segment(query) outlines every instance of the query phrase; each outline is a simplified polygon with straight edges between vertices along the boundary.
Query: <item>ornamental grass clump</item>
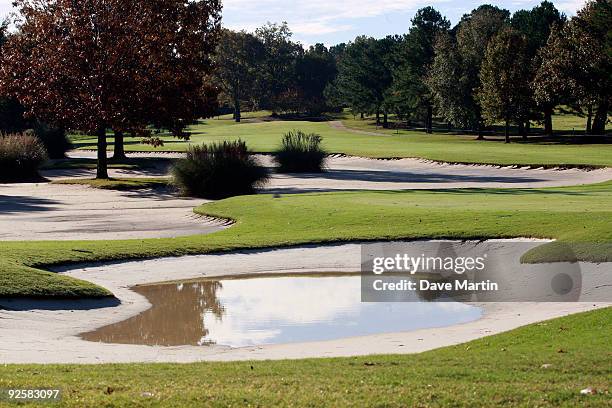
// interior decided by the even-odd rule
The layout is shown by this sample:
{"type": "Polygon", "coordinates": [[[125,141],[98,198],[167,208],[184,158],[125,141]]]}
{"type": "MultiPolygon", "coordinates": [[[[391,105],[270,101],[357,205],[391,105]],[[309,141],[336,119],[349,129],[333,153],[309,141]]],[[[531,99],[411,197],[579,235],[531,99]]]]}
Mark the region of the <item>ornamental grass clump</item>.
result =
{"type": "Polygon", "coordinates": [[[322,138],[320,135],[313,133],[307,134],[300,130],[295,130],[287,133],[283,136],[280,148],[274,152],[274,160],[278,166],[277,171],[283,173],[321,172],[325,170],[325,163],[327,154],[321,146],[322,138]]]}
{"type": "Polygon", "coordinates": [[[0,135],[0,182],[9,182],[30,181],[35,180],[40,178],[38,171],[39,166],[47,160],[47,153],[41,141],[36,136],[25,134],[9,134],[5,135],[0,135]]]}
{"type": "Polygon", "coordinates": [[[173,181],[184,195],[213,199],[219,199],[239,195],[252,194],[256,188],[262,186],[267,181],[268,173],[264,167],[259,166],[257,162],[249,153],[245,142],[240,140],[228,142],[214,143],[209,145],[195,146],[190,147],[185,158],[177,160],[172,169],[173,181]]]}

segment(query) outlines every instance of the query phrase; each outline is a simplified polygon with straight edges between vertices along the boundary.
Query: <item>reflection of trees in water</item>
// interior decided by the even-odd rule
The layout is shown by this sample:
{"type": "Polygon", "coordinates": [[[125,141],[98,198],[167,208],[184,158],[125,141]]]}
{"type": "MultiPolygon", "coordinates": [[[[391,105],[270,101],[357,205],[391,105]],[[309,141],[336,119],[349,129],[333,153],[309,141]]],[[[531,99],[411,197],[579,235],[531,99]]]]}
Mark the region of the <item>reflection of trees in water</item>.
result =
{"type": "Polygon", "coordinates": [[[150,309],[125,321],[103,327],[95,331],[83,335],[84,340],[101,341],[111,343],[161,345],[168,346],[189,344],[194,345],[201,344],[201,339],[208,335],[208,330],[204,325],[204,313],[212,313],[217,319],[222,319],[225,311],[217,296],[217,291],[223,288],[220,281],[205,281],[196,283],[170,284],[138,287],[133,290],[146,297],[152,305],[150,309]]]}

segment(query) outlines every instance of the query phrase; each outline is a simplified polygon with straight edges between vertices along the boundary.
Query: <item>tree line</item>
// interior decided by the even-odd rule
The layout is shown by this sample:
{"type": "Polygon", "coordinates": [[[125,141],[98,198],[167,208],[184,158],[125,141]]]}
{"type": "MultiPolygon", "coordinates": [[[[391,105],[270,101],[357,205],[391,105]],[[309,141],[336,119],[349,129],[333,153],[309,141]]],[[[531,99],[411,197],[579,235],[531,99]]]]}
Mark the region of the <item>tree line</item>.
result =
{"type": "Polygon", "coordinates": [[[462,17],[455,27],[432,6],[417,11],[406,34],[377,39],[364,36],[329,48],[319,43],[306,49],[293,39],[287,23],[264,25],[252,33],[221,28],[221,0],[147,0],[15,0],[17,13],[9,33],[5,24],[0,31],[0,131],[11,132],[34,122],[60,130],[77,130],[98,136],[98,178],[107,177],[107,131],[115,136],[115,157],[123,157],[123,135],[138,136],[152,145],[162,143],[154,129],[167,129],[178,138],[189,138],[185,128],[199,118],[212,116],[227,106],[238,122],[243,110],[270,109],[273,113],[290,112],[316,116],[328,111],[350,109],[356,114],[375,114],[379,125],[389,126],[388,116],[392,114],[401,120],[421,122],[431,133],[435,116],[456,127],[482,133],[485,126],[504,122],[507,140],[511,123],[525,136],[532,121],[541,121],[547,134],[552,134],[552,114],[556,106],[566,105],[587,115],[586,133],[604,134],[610,105],[612,3],[608,0],[591,0],[569,20],[547,0],[530,10],[510,11],[484,4],[462,17]]]}
{"type": "Polygon", "coordinates": [[[610,103],[610,39],[609,28],[612,24],[612,7],[609,0],[592,0],[571,19],[559,12],[551,2],[545,1],[530,10],[520,10],[512,14],[506,9],[484,4],[467,14],[453,27],[443,15],[431,6],[418,10],[407,33],[378,39],[361,36],[350,42],[328,48],[320,44],[305,49],[291,40],[291,33],[287,25],[268,24],[252,33],[224,30],[217,50],[215,76],[221,91],[221,100],[235,111],[236,120],[240,120],[240,109],[266,109],[314,114],[347,106],[356,114],[375,114],[377,123],[388,127],[388,115],[393,114],[401,120],[422,122],[428,133],[432,131],[434,115],[458,128],[474,130],[481,136],[485,126],[503,122],[507,138],[511,125],[516,125],[521,135],[526,136],[533,121],[542,123],[546,134],[552,134],[552,116],[555,106],[566,105],[587,116],[586,133],[604,134],[610,103]]]}
{"type": "Polygon", "coordinates": [[[232,108],[236,122],[241,120],[240,110],[252,110],[268,109],[274,112],[300,112],[316,116],[331,108],[324,94],[326,86],[337,76],[337,67],[336,60],[339,55],[339,47],[328,48],[321,44],[317,44],[306,49],[291,39],[292,33],[286,23],[278,24],[269,23],[254,32],[223,30],[221,34],[215,57],[214,80],[220,91],[220,102],[232,108]]]}

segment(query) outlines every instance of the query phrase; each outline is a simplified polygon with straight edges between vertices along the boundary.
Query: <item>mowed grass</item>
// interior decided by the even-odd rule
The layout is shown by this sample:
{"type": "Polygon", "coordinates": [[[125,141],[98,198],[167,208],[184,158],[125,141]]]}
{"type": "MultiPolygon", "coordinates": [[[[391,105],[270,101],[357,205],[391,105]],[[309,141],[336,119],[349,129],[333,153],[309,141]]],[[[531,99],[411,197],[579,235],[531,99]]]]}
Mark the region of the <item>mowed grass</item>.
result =
{"type": "Polygon", "coordinates": [[[224,407],[229,406],[366,407],[488,407],[497,406],[520,407],[601,407],[610,405],[610,379],[612,375],[612,356],[610,352],[612,309],[608,308],[530,325],[505,333],[454,346],[414,355],[389,355],[348,358],[181,364],[48,365],[6,365],[0,368],[0,388],[61,388],[63,393],[61,407],[158,406],[178,407],[189,406],[224,407]],[[595,390],[595,395],[581,395],[580,391],[589,387],[595,390]]]}
{"type": "MultiPolygon", "coordinates": [[[[288,131],[298,129],[323,135],[323,146],[328,152],[366,157],[385,158],[415,157],[439,161],[461,163],[477,163],[506,165],[587,167],[612,166],[612,144],[572,144],[567,137],[559,137],[558,140],[524,143],[517,139],[512,144],[505,144],[501,137],[494,140],[476,141],[474,135],[429,134],[419,131],[402,131],[398,134],[393,130],[378,129],[379,135],[368,135],[355,133],[332,127],[329,122],[291,121],[287,120],[259,121],[237,124],[226,116],[219,119],[211,119],[200,122],[188,128],[192,138],[188,141],[179,140],[167,135],[161,136],[165,143],[163,147],[155,147],[141,143],[140,139],[126,138],[126,151],[186,151],[191,144],[198,144],[240,139],[246,141],[251,151],[259,153],[270,153],[279,146],[282,135],[288,131]]],[[[95,139],[88,136],[72,136],[72,141],[76,148],[95,149],[95,139]]],[[[371,120],[347,119],[343,122],[348,126],[376,132],[371,120]]],[[[109,137],[109,149],[112,149],[112,137],[109,137]]]]}
{"type": "MultiPolygon", "coordinates": [[[[196,209],[197,213],[235,220],[235,226],[213,234],[173,238],[106,241],[0,242],[0,296],[88,296],[109,294],[98,287],[78,282],[64,276],[54,276],[40,269],[47,266],[70,263],[174,256],[240,249],[349,241],[436,238],[470,239],[527,237],[554,238],[571,246],[579,260],[598,262],[612,262],[612,181],[600,184],[559,188],[525,189],[483,189],[317,193],[276,196],[270,195],[241,196],[206,204],[196,209]]],[[[524,260],[531,262],[564,259],[568,251],[559,252],[560,244],[547,244],[525,255],[524,260]]]]}
{"type": "MultiPolygon", "coordinates": [[[[587,119],[585,114],[580,115],[572,112],[567,106],[561,106],[556,109],[552,117],[553,129],[556,134],[571,135],[571,134],[582,135],[585,133],[587,119]]],[[[376,126],[375,116],[367,116],[362,119],[357,115],[352,115],[348,110],[337,114],[333,114],[334,117],[343,121],[346,126],[357,129],[371,131],[376,131],[387,134],[399,132],[395,129],[394,122],[398,120],[394,114],[389,115],[390,129],[384,129],[380,126],[376,126]]],[[[543,133],[542,123],[531,121],[531,131],[528,139],[533,139],[534,135],[543,133]]],[[[511,128],[511,138],[517,142],[521,142],[517,126],[513,125],[511,128]]],[[[447,131],[447,124],[437,123],[434,119],[434,132],[442,130],[447,131]]],[[[497,131],[497,136],[503,136],[503,123],[499,122],[493,129],[497,131]]],[[[401,130],[400,128],[399,133],[408,134],[414,130],[401,130]]],[[[404,124],[404,120],[399,120],[404,124]]]]}
{"type": "Polygon", "coordinates": [[[161,177],[159,178],[120,178],[98,179],[64,179],[52,181],[52,184],[79,185],[86,185],[94,188],[112,190],[132,190],[151,189],[169,187],[170,185],[170,179],[161,177]]]}

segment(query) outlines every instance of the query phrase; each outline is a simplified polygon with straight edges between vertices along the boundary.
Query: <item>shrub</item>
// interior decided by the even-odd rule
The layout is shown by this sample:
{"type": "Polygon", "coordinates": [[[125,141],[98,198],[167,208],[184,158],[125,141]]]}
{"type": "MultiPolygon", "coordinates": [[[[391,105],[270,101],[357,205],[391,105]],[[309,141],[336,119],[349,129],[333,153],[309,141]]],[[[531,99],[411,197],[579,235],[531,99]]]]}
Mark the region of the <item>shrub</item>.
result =
{"type": "Polygon", "coordinates": [[[214,199],[253,193],[256,187],[263,185],[267,179],[267,170],[259,166],[254,158],[249,155],[246,145],[242,140],[230,142],[214,143],[210,145],[194,146],[189,148],[186,158],[177,160],[172,169],[173,181],[185,195],[214,199]]]}
{"type": "Polygon", "coordinates": [[[0,135],[0,181],[7,182],[24,181],[28,181],[39,178],[38,172],[38,168],[47,158],[47,154],[45,148],[38,138],[31,135],[21,134],[9,134],[7,135],[0,135]]]}
{"type": "Polygon", "coordinates": [[[71,144],[67,138],[66,133],[63,129],[52,127],[42,122],[36,121],[34,125],[34,133],[41,141],[47,150],[48,156],[52,159],[60,159],[65,158],[65,153],[72,147],[71,144]]]}
{"type": "Polygon", "coordinates": [[[281,146],[274,154],[274,159],[278,166],[278,171],[285,173],[316,172],[323,172],[325,167],[326,153],[320,145],[322,140],[321,136],[313,133],[307,134],[300,130],[287,132],[283,137],[281,146]]]}

